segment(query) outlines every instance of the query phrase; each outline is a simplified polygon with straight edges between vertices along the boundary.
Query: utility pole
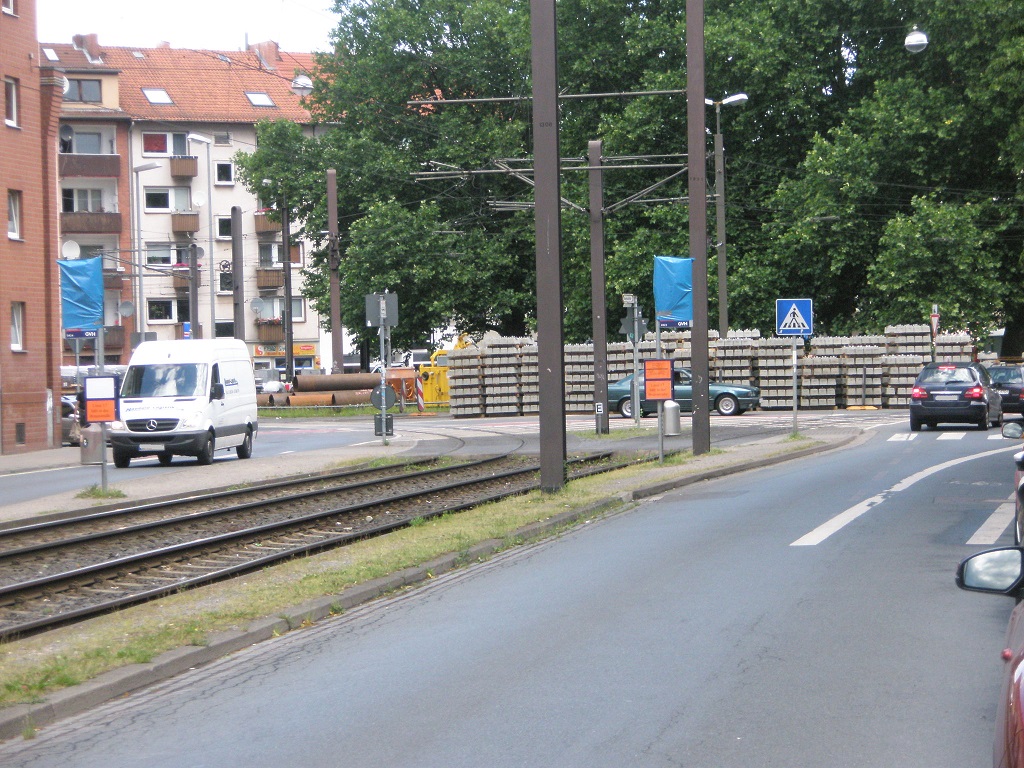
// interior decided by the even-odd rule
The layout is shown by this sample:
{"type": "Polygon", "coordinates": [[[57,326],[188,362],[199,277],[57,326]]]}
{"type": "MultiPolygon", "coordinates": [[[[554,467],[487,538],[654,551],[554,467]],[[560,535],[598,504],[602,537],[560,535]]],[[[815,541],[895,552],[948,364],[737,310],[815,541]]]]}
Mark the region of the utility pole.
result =
{"type": "Polygon", "coordinates": [[[329,248],[329,294],[332,343],[332,373],[344,373],[343,329],[341,321],[340,302],[340,264],[337,197],[336,169],[328,169],[326,173],[327,185],[329,248]]]}

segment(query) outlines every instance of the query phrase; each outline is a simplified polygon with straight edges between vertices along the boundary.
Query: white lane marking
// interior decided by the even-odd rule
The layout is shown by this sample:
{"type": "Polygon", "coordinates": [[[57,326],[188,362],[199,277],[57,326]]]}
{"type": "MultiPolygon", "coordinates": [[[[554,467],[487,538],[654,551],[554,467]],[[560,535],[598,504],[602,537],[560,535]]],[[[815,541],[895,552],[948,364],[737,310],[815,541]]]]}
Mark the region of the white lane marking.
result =
{"type": "Polygon", "coordinates": [[[919,435],[912,433],[898,433],[894,434],[888,438],[888,441],[911,441],[917,438],[919,435]]]}
{"type": "Polygon", "coordinates": [[[969,461],[1005,452],[1007,448],[1003,448],[954,459],[928,468],[905,478],[890,488],[845,510],[790,544],[790,546],[813,546],[821,543],[853,521],[894,494],[907,489],[916,483],[936,473],[969,461]]]}
{"type": "Polygon", "coordinates": [[[1009,501],[1000,504],[997,508],[967,542],[967,545],[992,545],[996,543],[1002,534],[1014,520],[1015,514],[1015,503],[1012,496],[1009,501]]]}
{"type": "Polygon", "coordinates": [[[960,432],[946,432],[948,433],[943,433],[938,436],[937,440],[962,440],[965,434],[966,433],[960,432]]]}
{"type": "Polygon", "coordinates": [[[997,433],[998,434],[990,434],[987,439],[990,440],[1002,440],[1004,439],[1002,435],[997,433]]]}

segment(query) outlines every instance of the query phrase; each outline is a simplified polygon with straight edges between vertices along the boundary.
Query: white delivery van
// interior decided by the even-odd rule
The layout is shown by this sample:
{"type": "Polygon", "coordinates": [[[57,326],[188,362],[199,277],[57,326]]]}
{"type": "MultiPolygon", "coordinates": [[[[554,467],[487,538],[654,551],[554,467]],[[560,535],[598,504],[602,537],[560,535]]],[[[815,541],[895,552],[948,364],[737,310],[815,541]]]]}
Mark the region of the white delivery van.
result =
{"type": "Polygon", "coordinates": [[[128,467],[133,457],[156,454],[161,464],[169,464],[174,455],[196,456],[200,464],[211,464],[214,451],[234,448],[239,458],[249,458],[258,428],[256,389],[252,362],[245,343],[236,339],[145,341],[134,350],[121,386],[118,420],[110,424],[109,435],[115,465],[120,468],[128,467]]]}

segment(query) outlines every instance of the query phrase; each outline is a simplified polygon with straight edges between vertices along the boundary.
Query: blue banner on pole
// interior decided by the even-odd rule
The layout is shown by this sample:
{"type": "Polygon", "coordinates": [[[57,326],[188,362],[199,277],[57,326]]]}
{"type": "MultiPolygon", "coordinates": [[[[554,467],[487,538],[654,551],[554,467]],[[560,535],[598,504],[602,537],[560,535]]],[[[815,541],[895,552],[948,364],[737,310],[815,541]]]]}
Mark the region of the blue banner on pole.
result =
{"type": "Polygon", "coordinates": [[[656,318],[661,328],[668,329],[679,329],[690,328],[693,320],[693,292],[692,275],[693,259],[670,256],[655,256],[654,267],[654,291],[656,318]]]}
{"type": "Polygon", "coordinates": [[[74,260],[58,260],[60,279],[62,322],[65,329],[77,331],[95,331],[103,326],[103,299],[104,291],[102,267],[102,257],[96,257],[74,260]]]}

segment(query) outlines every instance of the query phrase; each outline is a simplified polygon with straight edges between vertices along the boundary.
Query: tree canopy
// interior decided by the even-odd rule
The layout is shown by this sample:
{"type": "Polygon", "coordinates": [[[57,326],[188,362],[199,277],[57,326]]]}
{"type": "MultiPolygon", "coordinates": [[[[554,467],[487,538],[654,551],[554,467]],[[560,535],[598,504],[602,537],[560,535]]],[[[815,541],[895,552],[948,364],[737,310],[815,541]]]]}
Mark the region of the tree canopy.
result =
{"type": "MultiPolygon", "coordinates": [[[[775,298],[797,296],[814,298],[816,333],[880,332],[886,324],[924,323],[937,303],[946,329],[968,330],[978,338],[1005,324],[1004,352],[1019,354],[1024,342],[1024,315],[1015,285],[1022,273],[1021,181],[1024,170],[1024,15],[1021,0],[705,0],[706,93],[713,100],[744,91],[747,104],[720,109],[726,152],[729,310],[733,327],[773,331],[775,298]],[[917,55],[904,49],[903,39],[915,24],[929,33],[930,45],[917,55]]],[[[531,174],[529,3],[482,0],[338,0],[332,51],[318,56],[310,107],[317,123],[313,136],[285,123],[260,125],[258,150],[239,158],[242,179],[265,198],[284,199],[318,248],[307,269],[307,294],[322,314],[327,314],[325,170],[338,169],[343,324],[363,328],[363,294],[386,289],[398,293],[403,308],[394,343],[422,347],[436,328],[521,335],[533,329],[536,312],[531,174]],[[408,104],[423,99],[475,101],[434,105],[408,104]]],[[[563,213],[563,249],[567,339],[580,342],[591,336],[586,154],[588,141],[602,138],[608,165],[624,166],[604,173],[606,207],[651,187],[653,191],[608,213],[606,224],[609,316],[617,313],[620,293],[635,293],[651,308],[653,255],[689,255],[685,173],[667,180],[686,165],[685,0],[559,0],[558,17],[563,213]],[[643,93],[662,94],[570,99],[574,95],[643,93]]],[[[716,279],[715,250],[709,247],[708,275],[716,279]]],[[[708,109],[709,153],[716,112],[708,109]]],[[[713,317],[718,290],[710,286],[713,317]]]]}

